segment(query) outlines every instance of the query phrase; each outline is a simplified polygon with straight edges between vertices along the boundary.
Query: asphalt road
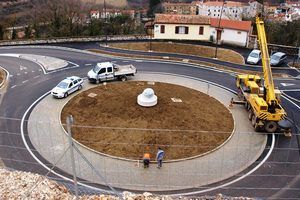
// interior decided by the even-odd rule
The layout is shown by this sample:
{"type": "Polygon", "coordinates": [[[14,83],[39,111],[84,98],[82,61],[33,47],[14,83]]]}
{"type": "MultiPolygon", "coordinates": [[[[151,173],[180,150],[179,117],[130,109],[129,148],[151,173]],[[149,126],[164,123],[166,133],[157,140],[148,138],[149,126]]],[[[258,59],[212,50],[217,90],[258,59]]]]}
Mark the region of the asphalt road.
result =
{"type": "MultiPolygon", "coordinates": [[[[219,84],[229,88],[235,91],[235,78],[232,74],[204,68],[194,67],[188,64],[151,61],[139,59],[135,60],[131,59],[118,59],[99,56],[58,49],[21,47],[16,49],[0,49],[0,53],[22,53],[42,55],[57,57],[80,65],[78,68],[67,69],[47,74],[44,74],[36,64],[18,58],[0,57],[0,65],[8,70],[11,76],[7,93],[4,96],[0,109],[0,157],[8,168],[39,173],[46,174],[46,170],[39,165],[31,156],[26,149],[20,135],[20,120],[29,106],[37,99],[56,85],[61,80],[66,76],[75,75],[85,77],[92,64],[104,61],[114,61],[120,64],[134,64],[140,72],[145,71],[170,73],[199,78],[219,84]]],[[[279,199],[298,199],[300,196],[300,166],[299,135],[294,134],[291,140],[282,136],[277,136],[276,141],[275,148],[267,162],[253,174],[238,182],[227,187],[207,194],[213,194],[220,193],[230,196],[244,196],[279,199]]],[[[279,79],[274,82],[279,88],[286,91],[289,96],[299,100],[300,81],[295,79],[279,79]]],[[[282,103],[291,118],[295,120],[296,124],[300,126],[300,118],[299,105],[297,108],[297,101],[287,97],[282,99],[282,103]]],[[[240,67],[231,63],[221,62],[222,64],[234,67],[240,67]]],[[[188,58],[199,59],[198,57],[183,56],[184,59],[188,58]]],[[[186,191],[189,192],[199,190],[194,188],[186,191]]],[[[288,73],[295,73],[297,72],[287,69],[288,73]]],[[[270,144],[265,147],[267,153],[270,144]]],[[[81,44],[78,48],[86,49],[81,44]]],[[[299,130],[294,130],[295,133],[299,134],[299,130]]],[[[247,170],[238,175],[239,176],[247,172],[247,170]]],[[[39,158],[44,162],[47,163],[43,158],[39,158]]],[[[185,191],[173,191],[176,192],[187,192],[185,191]]],[[[168,55],[171,56],[179,56],[177,55],[168,55]]],[[[150,54],[146,52],[143,54],[150,54]]]]}

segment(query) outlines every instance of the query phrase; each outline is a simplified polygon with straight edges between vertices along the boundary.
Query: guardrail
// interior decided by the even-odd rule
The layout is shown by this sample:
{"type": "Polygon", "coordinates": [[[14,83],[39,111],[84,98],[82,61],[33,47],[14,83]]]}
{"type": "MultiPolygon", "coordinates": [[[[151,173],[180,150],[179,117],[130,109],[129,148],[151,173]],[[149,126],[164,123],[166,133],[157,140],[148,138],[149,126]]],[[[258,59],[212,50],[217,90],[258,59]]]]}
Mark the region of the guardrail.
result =
{"type": "MultiPolygon", "coordinates": [[[[22,40],[12,40],[0,41],[0,46],[4,46],[21,45],[43,44],[49,44],[75,42],[105,42],[106,38],[105,36],[98,36],[96,37],[78,37],[58,38],[52,38],[38,39],[32,40],[34,39],[22,40]]],[[[107,41],[120,41],[139,40],[143,40],[148,39],[151,37],[147,35],[124,35],[120,36],[116,35],[112,36],[110,35],[108,36],[107,36],[107,41]]]]}

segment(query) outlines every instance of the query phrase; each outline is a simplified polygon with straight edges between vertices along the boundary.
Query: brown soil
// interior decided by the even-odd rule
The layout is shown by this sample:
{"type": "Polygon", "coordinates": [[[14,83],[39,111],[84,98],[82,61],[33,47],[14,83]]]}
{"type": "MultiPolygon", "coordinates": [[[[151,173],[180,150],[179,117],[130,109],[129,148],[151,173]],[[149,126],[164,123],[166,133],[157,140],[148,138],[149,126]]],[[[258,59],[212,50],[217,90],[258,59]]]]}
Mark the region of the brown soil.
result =
{"type": "MultiPolygon", "coordinates": [[[[185,44],[173,43],[152,42],[151,44],[151,48],[153,51],[160,52],[177,53],[182,54],[186,54],[199,56],[212,58],[215,57],[215,49],[214,47],[210,47],[198,45],[185,44]]],[[[244,64],[244,60],[242,56],[238,53],[232,50],[225,49],[221,48],[218,48],[218,52],[217,55],[218,59],[239,64],[244,64]]],[[[111,42],[110,47],[114,47],[118,48],[127,49],[133,50],[148,51],[150,43],[148,42],[129,42],[127,43],[112,43],[111,42]]]]}
{"type": "Polygon", "coordinates": [[[4,80],[6,76],[6,75],[5,71],[0,68],[0,86],[1,84],[4,80]]]}
{"type": "Polygon", "coordinates": [[[115,156],[133,159],[140,159],[144,152],[149,151],[154,158],[158,146],[162,147],[166,153],[166,159],[179,159],[198,155],[211,150],[222,144],[230,135],[233,129],[233,121],[231,113],[218,101],[198,91],[181,86],[163,83],[156,83],[152,85],[146,82],[133,82],[122,83],[110,83],[106,86],[100,86],[81,93],[70,100],[63,109],[62,114],[62,121],[65,122],[66,116],[70,114],[74,117],[75,122],[72,131],[73,136],[76,140],[85,145],[100,152],[115,156]],[[137,103],[137,96],[147,87],[153,88],[158,98],[158,103],[156,106],[149,108],[140,107],[137,103]],[[183,103],[175,103],[170,98],[180,98],[183,103]],[[88,97],[90,93],[98,94],[94,97],[88,97]]]}

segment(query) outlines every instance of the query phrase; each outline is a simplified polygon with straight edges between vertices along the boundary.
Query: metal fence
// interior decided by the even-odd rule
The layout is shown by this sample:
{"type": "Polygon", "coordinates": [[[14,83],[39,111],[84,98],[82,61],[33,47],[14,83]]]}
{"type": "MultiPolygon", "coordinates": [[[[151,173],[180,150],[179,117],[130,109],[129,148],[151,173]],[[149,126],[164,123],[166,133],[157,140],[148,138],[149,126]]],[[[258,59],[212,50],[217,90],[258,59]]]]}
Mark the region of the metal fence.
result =
{"type": "MultiPolygon", "coordinates": [[[[194,196],[201,194],[213,195],[219,193],[225,193],[229,196],[244,196],[264,198],[283,190],[290,193],[289,199],[299,197],[300,191],[296,179],[299,175],[300,166],[299,145],[299,127],[294,129],[292,138],[287,138],[280,134],[268,135],[252,132],[235,132],[227,141],[225,137],[215,146],[209,145],[215,142],[214,140],[224,133],[216,131],[190,130],[140,129],[129,129],[113,127],[83,127],[69,126],[73,130],[80,127],[82,135],[96,129],[99,134],[107,135],[107,131],[111,132],[111,140],[103,140],[89,136],[80,143],[75,141],[70,142],[67,133],[57,129],[56,123],[42,119],[33,121],[29,118],[23,121],[24,131],[20,131],[20,127],[15,124],[20,124],[21,119],[14,119],[2,117],[0,121],[1,129],[0,157],[4,166],[9,169],[30,171],[44,175],[63,184],[72,192],[82,195],[110,193],[115,195],[124,190],[143,191],[148,191],[156,193],[175,193],[179,195],[186,194],[194,196]],[[165,152],[165,160],[161,169],[156,169],[155,155],[159,145],[165,152]],[[150,168],[144,169],[142,163],[143,153],[149,151],[151,155],[150,168]],[[282,185],[282,180],[286,180],[291,185],[282,185]],[[264,179],[273,184],[263,184],[264,179]],[[93,149],[99,146],[98,153],[93,149]]],[[[294,119],[296,126],[300,124],[299,119],[294,119]]]]}

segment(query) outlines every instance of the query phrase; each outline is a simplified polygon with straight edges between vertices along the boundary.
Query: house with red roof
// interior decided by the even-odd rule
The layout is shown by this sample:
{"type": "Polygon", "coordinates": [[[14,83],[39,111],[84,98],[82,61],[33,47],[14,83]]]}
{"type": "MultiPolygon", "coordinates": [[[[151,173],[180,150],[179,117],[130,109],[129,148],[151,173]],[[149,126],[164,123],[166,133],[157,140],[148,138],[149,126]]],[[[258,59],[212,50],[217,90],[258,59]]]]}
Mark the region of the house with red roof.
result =
{"type": "Polygon", "coordinates": [[[185,15],[163,14],[156,14],[154,22],[154,39],[179,40],[194,40],[218,42],[220,44],[228,44],[240,46],[248,46],[249,41],[249,37],[252,33],[252,28],[251,21],[243,21],[233,20],[214,18],[210,18],[198,15],[185,15]]]}
{"type": "Polygon", "coordinates": [[[252,21],[241,21],[222,19],[212,18],[210,19],[211,33],[212,37],[215,42],[218,41],[218,43],[223,44],[228,44],[240,46],[248,46],[249,38],[249,37],[252,33],[253,28],[251,22],[252,21]]]}
{"type": "Polygon", "coordinates": [[[197,40],[208,41],[210,36],[210,18],[197,15],[188,15],[160,14],[156,14],[154,22],[154,39],[163,39],[186,40],[197,40]]]}

